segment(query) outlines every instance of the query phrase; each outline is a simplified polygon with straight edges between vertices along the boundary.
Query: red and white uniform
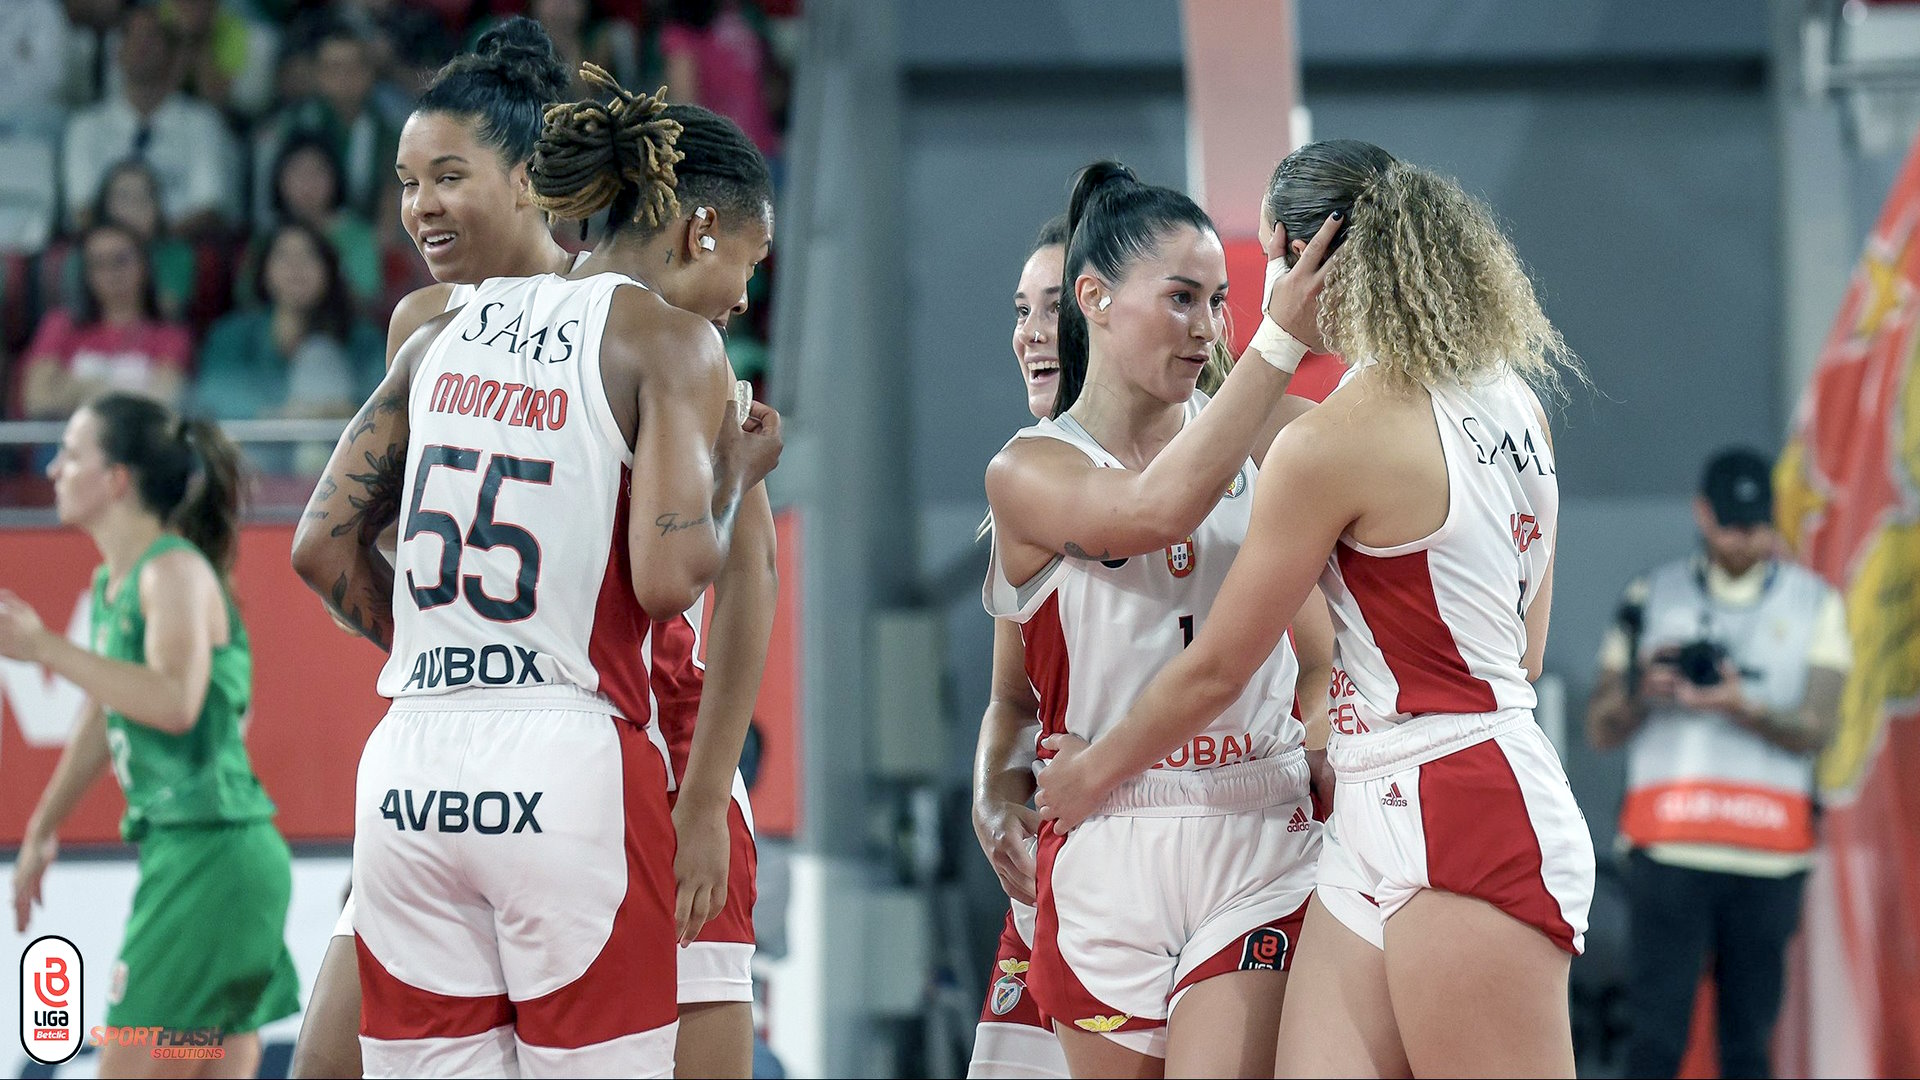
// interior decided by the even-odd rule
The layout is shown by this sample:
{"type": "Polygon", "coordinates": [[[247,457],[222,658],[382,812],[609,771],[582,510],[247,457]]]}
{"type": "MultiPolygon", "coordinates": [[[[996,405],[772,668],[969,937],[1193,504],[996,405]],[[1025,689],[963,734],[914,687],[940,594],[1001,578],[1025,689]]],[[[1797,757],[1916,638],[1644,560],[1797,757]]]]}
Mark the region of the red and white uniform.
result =
{"type": "Polygon", "coordinates": [[[413,375],[394,596],[395,642],[378,687],[394,703],[365,748],[356,785],[355,922],[363,999],[362,1042],[366,1075],[670,1075],[676,1028],[670,775],[655,715],[650,621],[634,597],[626,536],[631,455],[603,390],[598,345],[613,294],[632,280],[607,274],[579,281],[549,275],[486,282],[438,335],[413,375]]]}
{"type": "MultiPolygon", "coordinates": [[[[443,311],[451,311],[462,306],[471,299],[480,286],[472,283],[456,283],[450,290],[443,311]]],[[[355,907],[353,894],[349,892],[333,931],[334,937],[353,937],[353,919],[355,907]]],[[[576,269],[590,255],[591,251],[582,251],[574,257],[571,268],[576,269]]]]}
{"type": "Polygon", "coordinates": [[[1535,693],[1525,673],[1525,613],[1542,586],[1557,540],[1558,493],[1553,457],[1531,393],[1517,375],[1507,374],[1474,386],[1429,388],[1448,478],[1448,515],[1439,529],[1420,541],[1379,550],[1342,538],[1320,579],[1336,628],[1329,758],[1339,780],[1321,869],[1320,894],[1330,913],[1378,947],[1386,920],[1421,889],[1432,888],[1482,898],[1541,930],[1569,952],[1580,952],[1595,878],[1591,839],[1554,750],[1534,721],[1535,693]]]}
{"type": "MultiPolygon", "coordinates": [[[[1188,744],[1115,790],[1101,810],[1064,838],[1043,827],[1038,852],[1039,902],[1030,985],[1044,1014],[1108,1036],[1138,1052],[1164,1056],[1164,1024],[1185,989],[1202,979],[1238,969],[1287,968],[1311,886],[1322,826],[1312,820],[1303,726],[1292,714],[1298,668],[1290,642],[1268,657],[1241,695],[1188,744]]],[[[1022,586],[1006,581],[996,549],[984,594],[989,613],[1022,622],[1028,673],[1040,702],[1041,737],[1065,732],[1093,742],[1121,719],[1152,677],[1199,633],[1247,532],[1258,469],[1249,459],[1191,538],[1163,550],[1108,562],[1057,559],[1022,586]]],[[[1071,418],[1041,421],[1015,438],[1054,438],[1079,448],[1098,467],[1124,467],[1071,418]]],[[[1197,392],[1186,407],[1189,420],[1207,397],[1197,392]]]]}
{"type": "MultiPolygon", "coordinates": [[[[751,807],[744,782],[736,769],[729,813],[730,861],[726,899],[720,912],[705,924],[693,943],[678,952],[678,1001],[683,1004],[729,1001],[753,1001],[751,966],[755,942],[753,911],[756,898],[757,857],[751,807]]],[[[665,738],[676,789],[687,768],[705,676],[703,624],[705,597],[682,615],[653,624],[653,682],[660,728],[665,738]]]]}
{"type": "Polygon", "coordinates": [[[1048,1017],[1042,1014],[1027,985],[1032,965],[1036,908],[1018,901],[1012,901],[996,950],[967,1073],[968,1080],[1066,1080],[1071,1075],[1065,1057],[1048,1017]]]}

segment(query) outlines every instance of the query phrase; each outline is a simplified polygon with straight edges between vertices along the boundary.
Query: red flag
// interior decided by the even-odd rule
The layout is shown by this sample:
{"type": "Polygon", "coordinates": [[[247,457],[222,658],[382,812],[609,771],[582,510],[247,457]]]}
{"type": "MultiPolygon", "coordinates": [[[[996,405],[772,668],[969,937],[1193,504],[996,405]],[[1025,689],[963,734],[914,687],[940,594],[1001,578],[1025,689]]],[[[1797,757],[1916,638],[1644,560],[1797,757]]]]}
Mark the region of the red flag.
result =
{"type": "Polygon", "coordinates": [[[1916,326],[1920,324],[1920,144],[1916,144],[1887,199],[1823,350],[1776,475],[1781,530],[1798,557],[1844,593],[1855,653],[1838,734],[1820,761],[1819,778],[1825,807],[1823,849],[1809,882],[1802,937],[1781,1025],[1777,1068],[1783,1075],[1920,1075],[1920,569],[1920,378],[1916,378],[1916,326]]]}

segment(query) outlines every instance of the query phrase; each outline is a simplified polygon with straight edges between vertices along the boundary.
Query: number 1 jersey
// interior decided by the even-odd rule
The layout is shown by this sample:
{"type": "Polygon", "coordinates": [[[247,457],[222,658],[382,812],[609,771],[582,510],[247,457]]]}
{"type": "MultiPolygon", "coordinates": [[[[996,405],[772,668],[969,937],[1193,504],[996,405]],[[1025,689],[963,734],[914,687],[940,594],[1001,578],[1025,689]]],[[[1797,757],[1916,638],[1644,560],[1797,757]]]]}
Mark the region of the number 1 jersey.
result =
{"type": "Polygon", "coordinates": [[[543,708],[571,704],[608,708],[641,725],[652,719],[649,619],[634,596],[627,538],[631,454],[607,399],[601,373],[600,342],[614,290],[638,283],[616,273],[575,280],[551,275],[492,280],[480,286],[436,338],[413,375],[408,403],[410,430],[395,567],[393,650],[377,684],[380,693],[415,707],[543,708]]]}

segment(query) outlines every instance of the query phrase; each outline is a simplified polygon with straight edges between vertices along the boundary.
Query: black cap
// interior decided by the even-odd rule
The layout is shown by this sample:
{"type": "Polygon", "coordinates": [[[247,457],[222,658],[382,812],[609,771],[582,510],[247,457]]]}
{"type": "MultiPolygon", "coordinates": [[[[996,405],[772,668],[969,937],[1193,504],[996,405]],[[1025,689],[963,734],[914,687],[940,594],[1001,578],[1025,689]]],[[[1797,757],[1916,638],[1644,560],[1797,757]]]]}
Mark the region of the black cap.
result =
{"type": "Polygon", "coordinates": [[[1757,452],[1743,448],[1732,448],[1719,452],[1708,462],[1702,480],[1701,493],[1709,503],[1719,524],[1726,527],[1772,524],[1773,518],[1772,461],[1757,452]]]}

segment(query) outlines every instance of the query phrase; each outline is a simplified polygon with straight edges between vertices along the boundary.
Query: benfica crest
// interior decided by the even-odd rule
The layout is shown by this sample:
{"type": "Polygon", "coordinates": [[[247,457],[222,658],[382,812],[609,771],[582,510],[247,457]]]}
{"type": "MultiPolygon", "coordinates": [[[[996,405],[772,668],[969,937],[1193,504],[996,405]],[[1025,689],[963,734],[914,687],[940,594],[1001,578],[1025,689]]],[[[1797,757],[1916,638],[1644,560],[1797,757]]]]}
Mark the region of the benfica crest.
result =
{"type": "Polygon", "coordinates": [[[1247,475],[1244,467],[1236,473],[1225,493],[1225,498],[1230,499],[1237,498],[1247,490],[1247,475]]]}
{"type": "Polygon", "coordinates": [[[1186,578],[1192,571],[1197,561],[1197,546],[1192,535],[1183,541],[1173,544],[1166,549],[1167,564],[1172,575],[1176,578],[1186,578]]]}
{"type": "Polygon", "coordinates": [[[989,1002],[990,1011],[997,1016],[1005,1016],[1016,1008],[1024,990],[1024,983],[1015,975],[1010,973],[1002,976],[993,986],[989,1002]]]}

